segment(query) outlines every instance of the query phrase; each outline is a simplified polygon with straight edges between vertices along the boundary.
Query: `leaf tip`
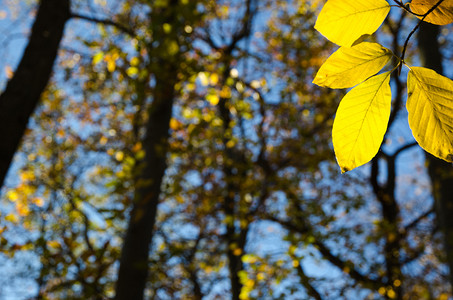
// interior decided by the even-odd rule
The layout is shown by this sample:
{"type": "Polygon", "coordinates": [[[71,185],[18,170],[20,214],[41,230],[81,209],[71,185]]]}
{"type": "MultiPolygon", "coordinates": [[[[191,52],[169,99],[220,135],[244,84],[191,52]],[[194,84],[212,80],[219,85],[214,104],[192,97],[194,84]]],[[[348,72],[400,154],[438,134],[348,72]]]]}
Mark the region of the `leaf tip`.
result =
{"type": "Polygon", "coordinates": [[[321,87],[323,86],[322,84],[322,80],[320,80],[319,76],[317,76],[313,79],[312,83],[321,87]]]}

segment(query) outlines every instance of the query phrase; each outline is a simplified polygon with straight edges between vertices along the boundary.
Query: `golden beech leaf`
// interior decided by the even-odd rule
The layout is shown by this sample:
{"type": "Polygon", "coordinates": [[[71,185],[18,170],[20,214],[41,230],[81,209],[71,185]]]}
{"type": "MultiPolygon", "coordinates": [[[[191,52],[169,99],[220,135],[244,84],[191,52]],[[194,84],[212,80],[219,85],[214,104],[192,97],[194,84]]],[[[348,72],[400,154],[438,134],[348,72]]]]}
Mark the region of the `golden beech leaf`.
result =
{"type": "Polygon", "coordinates": [[[321,11],[316,21],[315,28],[329,40],[341,46],[349,47],[353,45],[360,39],[365,36],[373,34],[383,22],[390,10],[390,6],[387,1],[383,0],[328,0],[321,11]]]}
{"type": "MultiPolygon", "coordinates": [[[[425,17],[424,21],[438,25],[445,25],[453,23],[453,0],[444,0],[438,7],[431,12],[425,17]]],[[[413,0],[410,4],[411,11],[417,14],[423,15],[427,13],[439,0],[413,0]]],[[[416,16],[421,19],[421,16],[416,16]]]]}
{"type": "Polygon", "coordinates": [[[391,91],[389,83],[391,71],[371,77],[347,93],[341,101],[333,124],[332,137],[336,157],[343,173],[344,172],[351,170],[368,162],[375,156],[379,149],[386,131],[390,114],[391,104],[391,91]]]}
{"type": "Polygon", "coordinates": [[[435,156],[449,162],[453,162],[453,81],[441,75],[430,69],[419,67],[412,67],[409,72],[407,82],[408,92],[407,107],[409,124],[415,139],[423,149],[435,156]]]}
{"type": "Polygon", "coordinates": [[[326,60],[317,73],[313,83],[322,86],[337,89],[353,87],[380,71],[387,63],[393,55],[392,51],[376,43],[363,42],[351,47],[341,47],[326,60]]]}

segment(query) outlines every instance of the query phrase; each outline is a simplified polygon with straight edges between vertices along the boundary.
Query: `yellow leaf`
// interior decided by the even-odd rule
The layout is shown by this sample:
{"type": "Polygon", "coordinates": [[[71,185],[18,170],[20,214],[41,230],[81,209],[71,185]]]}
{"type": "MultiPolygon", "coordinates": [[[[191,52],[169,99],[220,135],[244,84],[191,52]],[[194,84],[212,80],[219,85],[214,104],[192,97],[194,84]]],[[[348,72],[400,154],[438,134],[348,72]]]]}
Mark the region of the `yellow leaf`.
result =
{"type": "Polygon", "coordinates": [[[122,151],[118,151],[117,153],[116,151],[115,158],[117,161],[122,161],[124,157],[124,153],[122,151]]]}
{"type": "Polygon", "coordinates": [[[367,35],[370,35],[376,31],[382,23],[390,10],[390,5],[384,0],[329,0],[324,6],[317,19],[315,26],[316,29],[329,40],[341,46],[345,46],[350,47],[361,38],[367,35]]]}
{"type": "Polygon", "coordinates": [[[409,72],[407,81],[408,91],[408,96],[407,105],[409,124],[415,139],[423,149],[435,156],[453,163],[453,81],[441,75],[430,69],[419,67],[412,67],[409,72]]]}
{"type": "Polygon", "coordinates": [[[223,86],[222,89],[219,94],[221,96],[219,97],[226,98],[230,98],[231,96],[231,89],[227,86],[223,86]]]}
{"type": "Polygon", "coordinates": [[[168,54],[168,55],[172,56],[178,53],[179,49],[179,46],[177,42],[173,40],[166,43],[167,48],[166,50],[168,54]]]}
{"type": "Polygon", "coordinates": [[[5,216],[5,220],[12,223],[17,223],[19,220],[18,216],[12,213],[9,214],[5,216]]]}
{"type": "Polygon", "coordinates": [[[27,204],[26,203],[18,202],[16,204],[16,210],[19,215],[23,217],[24,216],[26,216],[30,214],[30,210],[27,204]]]}
{"type": "Polygon", "coordinates": [[[210,104],[214,106],[218,104],[219,100],[219,97],[215,94],[208,94],[206,97],[206,99],[210,104]]]}
{"type": "Polygon", "coordinates": [[[363,83],[352,89],[341,101],[334,121],[332,135],[333,144],[337,160],[343,172],[351,170],[368,162],[375,156],[379,149],[386,131],[390,114],[391,100],[391,91],[389,83],[391,71],[370,78],[363,83]]]}
{"type": "Polygon", "coordinates": [[[209,83],[214,86],[219,82],[219,78],[218,74],[214,73],[212,73],[209,78],[209,83]]]}
{"type": "Polygon", "coordinates": [[[341,47],[326,60],[317,73],[313,83],[321,86],[339,89],[352,87],[360,83],[381,70],[385,66],[392,56],[392,51],[376,43],[363,42],[352,47],[341,47]]]}
{"type": "Polygon", "coordinates": [[[47,241],[47,243],[46,243],[48,247],[55,249],[60,248],[61,246],[61,245],[58,241],[54,240],[50,240],[52,241],[47,241]]]}
{"type": "Polygon", "coordinates": [[[127,73],[129,77],[132,77],[138,74],[138,70],[139,72],[138,68],[134,67],[130,67],[126,70],[126,74],[127,73]]]}
{"type": "Polygon", "coordinates": [[[8,197],[10,201],[15,202],[19,197],[19,196],[16,190],[10,190],[6,193],[7,199],[8,197]]]}
{"type": "Polygon", "coordinates": [[[102,145],[104,145],[108,142],[108,138],[104,136],[102,136],[100,140],[99,139],[99,143],[102,145]]]}
{"type": "Polygon", "coordinates": [[[170,128],[173,130],[178,130],[181,126],[181,122],[174,118],[171,118],[170,122],[169,125],[170,123],[170,128]]]}
{"type": "Polygon", "coordinates": [[[250,264],[256,263],[257,259],[254,255],[250,254],[245,254],[247,255],[242,256],[242,262],[250,264]]]}
{"type": "Polygon", "coordinates": [[[164,23],[163,25],[163,29],[166,34],[167,32],[167,34],[171,32],[172,28],[172,25],[168,23],[164,23]]]}
{"type": "Polygon", "coordinates": [[[114,60],[110,60],[109,62],[108,60],[107,66],[107,70],[108,68],[109,72],[114,72],[116,67],[116,64],[114,60]]]}
{"type": "Polygon", "coordinates": [[[140,62],[139,58],[137,57],[132,57],[130,61],[130,65],[136,67],[140,62]]]}
{"type": "Polygon", "coordinates": [[[104,53],[102,51],[97,53],[93,56],[92,63],[94,65],[95,65],[99,63],[104,57],[104,53]]]}
{"type": "Polygon", "coordinates": [[[233,250],[233,255],[238,256],[240,256],[242,253],[242,249],[238,248],[237,248],[233,250]]]}
{"type": "MultiPolygon", "coordinates": [[[[453,0],[444,0],[438,7],[427,15],[424,21],[438,25],[445,25],[453,23],[453,0]]],[[[410,2],[410,7],[413,13],[422,15],[427,13],[439,0],[414,0],[410,2]]],[[[421,19],[421,16],[416,16],[421,19]]]]}
{"type": "Polygon", "coordinates": [[[194,91],[196,86],[195,85],[194,83],[187,83],[186,86],[187,91],[190,91],[188,92],[194,91]]]}
{"type": "Polygon", "coordinates": [[[42,207],[44,205],[44,201],[43,198],[39,197],[36,197],[32,199],[32,203],[39,207],[42,207]]]}
{"type": "Polygon", "coordinates": [[[389,289],[387,292],[387,296],[391,299],[395,299],[396,298],[396,294],[394,290],[393,289],[389,289]]]}

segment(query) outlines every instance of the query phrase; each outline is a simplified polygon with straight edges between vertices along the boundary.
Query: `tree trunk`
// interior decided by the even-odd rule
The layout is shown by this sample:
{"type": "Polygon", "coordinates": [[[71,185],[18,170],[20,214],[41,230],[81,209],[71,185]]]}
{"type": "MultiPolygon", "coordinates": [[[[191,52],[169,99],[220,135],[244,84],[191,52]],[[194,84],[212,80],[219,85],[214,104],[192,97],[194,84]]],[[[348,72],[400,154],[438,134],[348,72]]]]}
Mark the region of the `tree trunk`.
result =
{"type": "Polygon", "coordinates": [[[0,186],[2,186],[8,170],[28,123],[30,117],[39,101],[41,95],[49,80],[63,34],[65,25],[70,16],[70,0],[41,0],[35,21],[33,25],[30,38],[21,60],[12,78],[8,83],[5,90],[0,96],[0,136],[2,136],[2,142],[0,145],[0,186]]]}
{"type": "Polygon", "coordinates": [[[116,300],[143,299],[148,273],[148,259],[155,221],[162,181],[166,167],[166,156],[168,147],[169,125],[172,113],[173,100],[175,95],[175,86],[176,71],[170,66],[166,68],[164,63],[161,71],[164,76],[156,76],[156,84],[154,92],[154,98],[149,111],[149,120],[146,127],[146,136],[142,145],[145,152],[144,162],[138,164],[139,174],[135,183],[136,189],[133,206],[122,251],[116,289],[116,300]]]}
{"type": "MultiPolygon", "coordinates": [[[[450,270],[450,275],[449,277],[451,286],[453,287],[453,187],[453,170],[452,165],[431,155],[426,152],[426,160],[429,174],[432,184],[432,191],[435,203],[438,223],[441,230],[444,236],[444,247],[446,254],[447,263],[450,270]]],[[[439,48],[438,38],[439,32],[438,26],[427,23],[423,23],[418,32],[418,45],[421,55],[421,59],[423,66],[430,68],[441,74],[443,73],[442,58],[439,48]]]]}

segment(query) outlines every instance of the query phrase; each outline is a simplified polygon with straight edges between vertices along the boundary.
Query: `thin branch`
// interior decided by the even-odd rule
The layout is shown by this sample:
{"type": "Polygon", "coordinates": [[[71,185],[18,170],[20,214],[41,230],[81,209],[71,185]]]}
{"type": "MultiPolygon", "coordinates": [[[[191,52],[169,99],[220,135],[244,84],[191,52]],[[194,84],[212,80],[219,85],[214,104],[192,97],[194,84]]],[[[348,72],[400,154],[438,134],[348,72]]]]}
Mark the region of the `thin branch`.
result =
{"type": "Polygon", "coordinates": [[[414,143],[410,143],[403,146],[397,150],[395,152],[392,156],[392,157],[396,157],[398,155],[402,152],[411,148],[419,144],[416,142],[412,142],[414,143]]]}
{"type": "Polygon", "coordinates": [[[101,19],[93,17],[86,16],[75,13],[71,13],[70,18],[79,19],[94,23],[103,24],[103,25],[112,26],[125,33],[132,37],[136,37],[137,36],[135,32],[131,29],[121,24],[120,24],[108,19],[101,19]]]}
{"type": "MultiPolygon", "coordinates": [[[[393,73],[392,76],[394,80],[396,87],[396,95],[393,102],[393,108],[390,115],[388,124],[388,128],[391,128],[396,117],[402,107],[402,103],[403,87],[402,83],[399,77],[400,67],[401,69],[401,63],[397,73],[393,73]]],[[[393,45],[393,53],[398,53],[400,48],[399,41],[400,37],[399,37],[402,25],[406,15],[405,13],[401,13],[399,19],[395,22],[394,27],[388,17],[385,22],[393,36],[392,47],[393,45]]]]}
{"type": "Polygon", "coordinates": [[[401,1],[395,0],[394,1],[397,5],[397,6],[401,8],[407,12],[411,14],[417,16],[422,17],[425,15],[421,14],[418,14],[413,12],[404,5],[401,1]]]}
{"type": "Polygon", "coordinates": [[[302,285],[306,288],[307,292],[308,295],[317,300],[321,300],[323,299],[321,295],[317,289],[311,284],[311,277],[307,276],[301,264],[298,264],[296,268],[299,277],[302,285]]]}
{"type": "Polygon", "coordinates": [[[227,48],[226,52],[231,53],[234,48],[235,48],[237,43],[244,38],[248,36],[249,36],[251,29],[253,20],[256,15],[257,10],[252,10],[252,4],[253,0],[248,0],[246,4],[246,11],[243,18],[243,25],[240,30],[235,33],[232,38],[231,42],[227,48]]]}
{"type": "MultiPolygon", "coordinates": [[[[313,245],[323,256],[326,259],[332,264],[342,270],[347,270],[350,277],[365,286],[371,286],[375,288],[382,287],[383,283],[381,278],[377,279],[373,279],[368,277],[357,270],[353,266],[332,253],[330,249],[321,241],[317,238],[313,243],[313,245]]],[[[273,216],[265,216],[268,220],[276,222],[290,231],[295,232],[302,234],[308,234],[312,230],[306,226],[299,226],[295,224],[290,221],[286,221],[278,219],[273,216]]]]}
{"type": "Polygon", "coordinates": [[[418,23],[410,33],[406,39],[405,43],[404,44],[402,53],[401,58],[402,61],[404,61],[404,58],[408,43],[411,37],[418,29],[423,22],[425,18],[441,4],[444,0],[439,0],[437,3],[426,12],[418,23]]]}
{"type": "Polygon", "coordinates": [[[434,207],[433,207],[406,225],[404,227],[405,232],[406,232],[417,225],[420,221],[427,217],[431,214],[434,213],[434,207]]]}

